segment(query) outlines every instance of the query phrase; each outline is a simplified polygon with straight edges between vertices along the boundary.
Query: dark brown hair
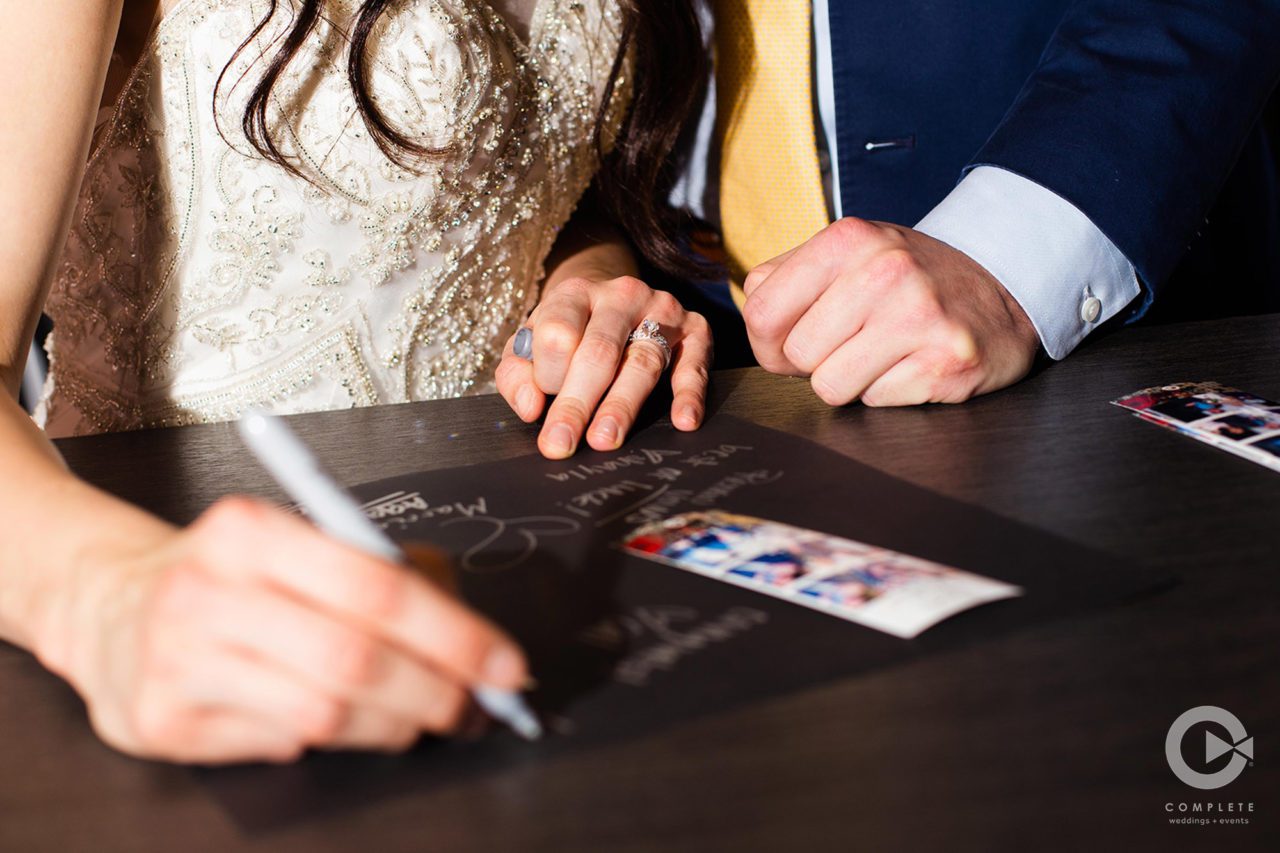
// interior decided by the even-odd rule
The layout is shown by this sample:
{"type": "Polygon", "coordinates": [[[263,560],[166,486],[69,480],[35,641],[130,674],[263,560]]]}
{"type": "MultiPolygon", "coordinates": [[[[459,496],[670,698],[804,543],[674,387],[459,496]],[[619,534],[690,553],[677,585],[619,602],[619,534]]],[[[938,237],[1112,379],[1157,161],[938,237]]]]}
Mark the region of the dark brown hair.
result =
{"type": "MultiPolygon", "coordinates": [[[[596,121],[595,143],[602,160],[595,187],[603,210],[620,226],[643,256],[660,269],[679,276],[702,277],[709,271],[680,246],[686,216],[665,203],[679,168],[672,155],[685,121],[702,89],[708,67],[699,22],[691,0],[619,0],[623,17],[621,44],[596,121]],[[625,68],[628,51],[635,61],[631,106],[610,152],[606,156],[602,137],[607,109],[616,85],[625,68]]],[[[241,123],[245,138],[262,156],[301,176],[303,171],[280,148],[271,126],[269,108],[273,88],[323,19],[322,0],[282,0],[293,8],[293,20],[257,79],[241,123]]],[[[370,38],[379,21],[396,0],[363,0],[350,31],[347,76],[358,108],[373,140],[388,158],[402,167],[443,152],[418,143],[386,118],[371,95],[367,71],[370,38]]],[[[236,59],[259,37],[276,15],[281,0],[269,0],[267,11],[237,52],[236,59]]]]}

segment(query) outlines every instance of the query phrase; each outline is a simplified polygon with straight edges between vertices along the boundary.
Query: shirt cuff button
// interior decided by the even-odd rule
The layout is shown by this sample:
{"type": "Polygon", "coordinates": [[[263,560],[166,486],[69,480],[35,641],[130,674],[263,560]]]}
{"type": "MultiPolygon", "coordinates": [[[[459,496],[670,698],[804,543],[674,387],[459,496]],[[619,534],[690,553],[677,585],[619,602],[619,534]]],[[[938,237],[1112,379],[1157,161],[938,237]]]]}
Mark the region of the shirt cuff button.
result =
{"type": "Polygon", "coordinates": [[[1090,296],[1083,301],[1081,308],[1081,318],[1086,322],[1091,324],[1096,322],[1101,313],[1102,306],[1101,302],[1098,298],[1090,296]]]}

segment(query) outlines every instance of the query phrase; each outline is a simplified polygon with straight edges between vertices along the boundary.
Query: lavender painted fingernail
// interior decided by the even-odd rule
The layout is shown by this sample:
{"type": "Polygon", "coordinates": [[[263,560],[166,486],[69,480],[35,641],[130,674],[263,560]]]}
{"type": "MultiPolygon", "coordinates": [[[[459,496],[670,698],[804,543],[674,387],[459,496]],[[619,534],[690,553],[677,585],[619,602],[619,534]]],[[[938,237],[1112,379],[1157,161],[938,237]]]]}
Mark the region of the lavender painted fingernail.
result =
{"type": "Polygon", "coordinates": [[[528,327],[521,327],[516,334],[513,343],[513,352],[517,357],[528,360],[532,360],[533,354],[533,330],[528,327]]]}

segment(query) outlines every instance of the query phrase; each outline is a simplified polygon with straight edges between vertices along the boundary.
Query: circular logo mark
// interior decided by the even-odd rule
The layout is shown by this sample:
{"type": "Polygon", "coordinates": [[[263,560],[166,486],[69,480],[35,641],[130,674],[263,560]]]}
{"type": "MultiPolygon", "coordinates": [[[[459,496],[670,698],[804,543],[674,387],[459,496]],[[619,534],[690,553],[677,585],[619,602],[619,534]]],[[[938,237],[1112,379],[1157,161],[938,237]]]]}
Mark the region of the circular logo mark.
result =
{"type": "Polygon", "coordinates": [[[1219,789],[1235,780],[1253,757],[1253,738],[1248,735],[1242,723],[1236,716],[1222,708],[1207,705],[1193,708],[1185,712],[1176,719],[1168,731],[1165,746],[1167,760],[1172,771],[1183,783],[1201,790],[1219,789]],[[1211,773],[1200,772],[1189,766],[1183,756],[1182,747],[1183,741],[1191,727],[1201,723],[1213,723],[1224,728],[1231,741],[1226,741],[1211,731],[1205,733],[1205,765],[1228,753],[1232,754],[1225,767],[1211,773]]]}

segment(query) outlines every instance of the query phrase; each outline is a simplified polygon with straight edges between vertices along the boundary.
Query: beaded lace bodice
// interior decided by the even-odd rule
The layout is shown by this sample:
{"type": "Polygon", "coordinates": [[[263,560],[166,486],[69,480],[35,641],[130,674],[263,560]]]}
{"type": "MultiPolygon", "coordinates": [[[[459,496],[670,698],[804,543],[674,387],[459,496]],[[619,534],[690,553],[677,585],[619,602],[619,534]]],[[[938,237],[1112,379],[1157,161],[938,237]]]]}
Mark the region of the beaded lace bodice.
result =
{"type": "MultiPolygon", "coordinates": [[[[371,45],[371,87],[384,115],[418,141],[446,152],[410,171],[381,155],[365,128],[346,79],[345,27],[360,5],[356,0],[327,0],[325,20],[274,92],[271,116],[282,148],[310,179],[305,181],[251,151],[239,126],[258,66],[250,66],[289,22],[282,12],[229,69],[215,107],[215,81],[268,5],[266,0],[180,0],[162,22],[97,143],[46,311],[53,319],[50,379],[38,417],[53,436],[229,419],[252,406],[284,413],[462,395],[490,390],[501,348],[536,300],[544,259],[596,170],[595,119],[618,48],[620,22],[615,0],[536,0],[527,44],[482,0],[400,0],[383,19],[371,45]]],[[[616,131],[630,89],[624,74],[611,103],[606,138],[616,131]]]]}

